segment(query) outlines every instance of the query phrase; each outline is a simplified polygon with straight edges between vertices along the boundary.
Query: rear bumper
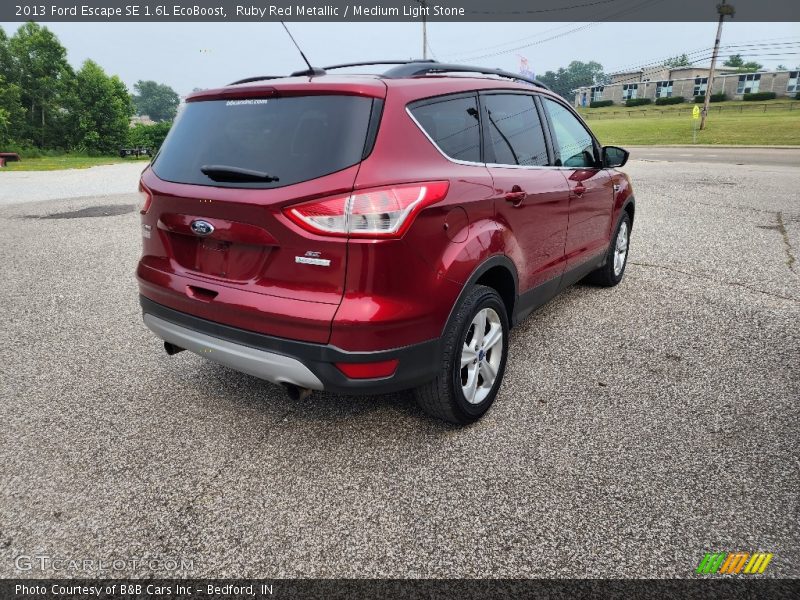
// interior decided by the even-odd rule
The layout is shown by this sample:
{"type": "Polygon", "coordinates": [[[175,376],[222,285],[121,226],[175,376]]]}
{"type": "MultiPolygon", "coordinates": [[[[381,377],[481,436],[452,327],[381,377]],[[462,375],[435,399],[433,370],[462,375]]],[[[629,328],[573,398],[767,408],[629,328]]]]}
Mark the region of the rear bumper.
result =
{"type": "Polygon", "coordinates": [[[350,352],[331,345],[304,342],[277,337],[229,326],[171,309],[140,295],[144,323],[160,338],[215,362],[275,383],[288,383],[307,388],[347,394],[372,394],[387,393],[415,387],[434,378],[440,364],[441,348],[439,339],[394,349],[365,352],[350,352]],[[349,379],[333,364],[376,362],[394,359],[400,361],[393,376],[379,379],[349,379]]]}

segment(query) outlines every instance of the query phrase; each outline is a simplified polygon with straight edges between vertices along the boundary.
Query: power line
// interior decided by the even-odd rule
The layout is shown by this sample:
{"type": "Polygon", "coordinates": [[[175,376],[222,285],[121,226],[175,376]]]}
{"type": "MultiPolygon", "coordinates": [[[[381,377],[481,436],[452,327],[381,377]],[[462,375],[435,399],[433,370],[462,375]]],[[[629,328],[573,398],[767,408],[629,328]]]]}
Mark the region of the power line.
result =
{"type": "Polygon", "coordinates": [[[513,47],[509,49],[476,56],[471,56],[462,60],[474,61],[502,55],[545,43],[592,27],[607,21],[614,17],[635,11],[645,6],[660,0],[645,0],[645,1],[616,12],[611,13],[601,18],[594,22],[585,23],[580,26],[554,36],[526,44],[513,47]]]}
{"type": "MultiPolygon", "coordinates": [[[[658,66],[663,65],[665,61],[675,57],[675,55],[669,55],[655,59],[652,59],[648,62],[628,65],[624,67],[616,68],[609,71],[609,74],[619,73],[623,73],[652,66],[658,66]]],[[[684,53],[689,59],[699,54],[707,54],[713,49],[710,47],[704,48],[684,53]]],[[[737,50],[745,47],[747,45],[734,44],[731,44],[720,47],[726,50],[737,50]]],[[[760,49],[780,49],[779,45],[774,47],[770,44],[763,44],[760,49]]],[[[781,45],[795,46],[800,45],[800,41],[795,42],[783,42],[781,45]]],[[[689,62],[698,62],[704,59],[694,59],[689,62]]],[[[711,57],[709,54],[706,59],[711,57]]],[[[752,53],[747,54],[752,56],[752,53]]]]}
{"type": "Polygon", "coordinates": [[[543,9],[513,10],[515,11],[469,11],[473,14],[509,15],[526,14],[536,14],[543,13],[564,12],[579,8],[584,8],[592,6],[608,4],[614,2],[618,2],[621,0],[595,0],[593,1],[565,7],[558,7],[543,9]]]}
{"type": "MultiPolygon", "coordinates": [[[[510,44],[517,44],[538,38],[539,38],[543,35],[565,29],[566,28],[573,27],[576,23],[568,23],[554,28],[547,29],[532,36],[527,36],[498,44],[487,46],[482,48],[474,49],[470,52],[469,52],[452,55],[449,56],[454,60],[462,60],[461,57],[468,56],[474,56],[476,52],[481,52],[501,48],[510,44]]],[[[564,35],[586,28],[587,23],[585,23],[578,28],[574,28],[569,31],[564,33],[564,35]]],[[[515,51],[513,48],[505,51],[487,55],[488,56],[492,56],[515,51]]],[[[611,15],[605,15],[604,19],[620,13],[611,13],[611,15]]],[[[601,17],[602,13],[598,13],[593,17],[596,18],[601,17]]],[[[634,2],[637,0],[626,0],[630,2],[634,2]]],[[[482,58],[482,56],[478,56],[477,58],[482,58]]]]}
{"type": "Polygon", "coordinates": [[[510,44],[517,44],[546,34],[565,29],[574,25],[574,23],[568,23],[560,26],[547,29],[538,33],[534,36],[527,36],[493,45],[487,46],[482,48],[474,49],[469,52],[463,52],[446,55],[449,60],[460,61],[461,57],[473,55],[476,52],[481,52],[501,48],[510,44]]]}

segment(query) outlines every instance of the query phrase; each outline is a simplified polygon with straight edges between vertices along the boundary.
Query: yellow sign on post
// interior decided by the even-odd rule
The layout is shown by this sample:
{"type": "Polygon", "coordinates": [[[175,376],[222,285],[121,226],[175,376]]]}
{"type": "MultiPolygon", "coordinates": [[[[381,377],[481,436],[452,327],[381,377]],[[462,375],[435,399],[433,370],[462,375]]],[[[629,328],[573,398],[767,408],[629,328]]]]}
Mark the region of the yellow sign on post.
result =
{"type": "Polygon", "coordinates": [[[695,105],[692,111],[693,126],[692,130],[693,134],[692,138],[692,143],[695,144],[696,143],[697,123],[700,117],[701,112],[699,106],[695,105]]]}

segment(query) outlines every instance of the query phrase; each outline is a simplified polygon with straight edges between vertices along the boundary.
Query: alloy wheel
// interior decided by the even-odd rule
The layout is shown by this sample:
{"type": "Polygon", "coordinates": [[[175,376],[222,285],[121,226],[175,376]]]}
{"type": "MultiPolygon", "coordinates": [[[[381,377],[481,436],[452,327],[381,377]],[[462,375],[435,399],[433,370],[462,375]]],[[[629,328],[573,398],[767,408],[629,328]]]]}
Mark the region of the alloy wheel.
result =
{"type": "Polygon", "coordinates": [[[628,248],[628,228],[627,224],[624,220],[620,226],[618,233],[614,250],[614,261],[613,265],[614,271],[614,275],[618,277],[622,271],[625,264],[628,248]]]}
{"type": "Polygon", "coordinates": [[[462,391],[466,400],[471,404],[480,404],[490,393],[496,380],[503,356],[503,330],[500,318],[496,311],[491,308],[482,308],[474,317],[468,329],[462,348],[460,364],[460,376],[462,391]]]}

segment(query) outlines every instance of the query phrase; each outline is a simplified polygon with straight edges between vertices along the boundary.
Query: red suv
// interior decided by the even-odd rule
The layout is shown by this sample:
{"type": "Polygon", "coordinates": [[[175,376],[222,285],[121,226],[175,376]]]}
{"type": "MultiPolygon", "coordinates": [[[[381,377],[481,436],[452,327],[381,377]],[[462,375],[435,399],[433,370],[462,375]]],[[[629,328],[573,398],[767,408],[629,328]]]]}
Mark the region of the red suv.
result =
{"type": "Polygon", "coordinates": [[[426,61],[401,62],[381,75],[331,75],[317,69],[282,77],[251,79],[191,95],[162,148],[141,177],[143,254],[137,271],[144,321],[172,354],[187,349],[223,365],[284,386],[295,399],[316,390],[374,394],[413,388],[420,405],[428,413],[456,423],[474,422],[488,410],[500,387],[506,363],[510,327],[569,285],[587,277],[600,285],[614,286],[623,278],[635,205],[628,177],[614,169],[626,163],[628,152],[616,147],[601,147],[585,123],[566,102],[537,81],[501,71],[426,61]]]}

